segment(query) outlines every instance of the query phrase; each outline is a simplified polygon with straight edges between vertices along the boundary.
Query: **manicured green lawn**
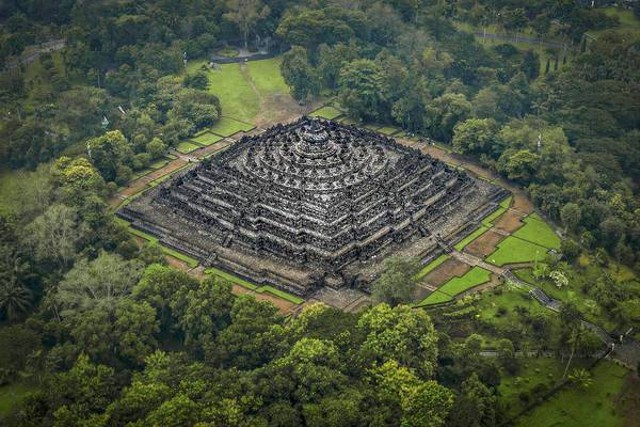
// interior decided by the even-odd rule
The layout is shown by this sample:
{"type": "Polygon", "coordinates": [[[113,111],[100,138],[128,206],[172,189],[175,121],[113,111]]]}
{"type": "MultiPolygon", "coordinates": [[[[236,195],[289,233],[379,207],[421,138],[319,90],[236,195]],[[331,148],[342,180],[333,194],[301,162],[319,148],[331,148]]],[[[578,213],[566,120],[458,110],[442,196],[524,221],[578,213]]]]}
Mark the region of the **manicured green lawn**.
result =
{"type": "Polygon", "coordinates": [[[449,302],[454,299],[449,295],[438,291],[435,291],[420,302],[414,306],[417,307],[421,307],[449,302]]]}
{"type": "Polygon", "coordinates": [[[187,154],[194,151],[199,148],[201,148],[200,146],[187,141],[183,141],[179,143],[178,143],[176,147],[177,151],[183,154],[187,154]]]}
{"type": "Polygon", "coordinates": [[[251,290],[258,290],[259,286],[248,281],[240,278],[224,271],[216,268],[211,267],[206,269],[204,273],[217,276],[232,283],[234,283],[251,290]]]}
{"type": "Polygon", "coordinates": [[[345,125],[354,124],[358,123],[357,122],[356,120],[347,116],[346,116],[339,119],[337,121],[345,125]]]}
{"type": "Polygon", "coordinates": [[[333,120],[337,118],[343,114],[343,112],[333,107],[329,106],[324,106],[310,113],[310,116],[315,117],[319,117],[324,118],[329,120],[333,120]]]}
{"type": "Polygon", "coordinates": [[[626,369],[608,361],[603,361],[592,372],[593,384],[587,389],[571,386],[562,390],[548,401],[536,408],[531,412],[517,420],[517,426],[541,427],[564,426],[562,427],[602,426],[613,427],[622,425],[622,416],[616,412],[615,397],[621,390],[625,377],[629,374],[626,369]]]}
{"type": "Polygon", "coordinates": [[[251,61],[246,64],[249,76],[262,96],[267,96],[275,94],[289,94],[289,88],[286,84],[280,72],[281,57],[268,59],[257,61],[251,61]]]}
{"type": "Polygon", "coordinates": [[[241,131],[248,131],[254,128],[254,126],[243,122],[239,121],[227,116],[223,116],[211,129],[211,132],[224,137],[227,137],[241,131]]]}
{"type": "Polygon", "coordinates": [[[547,252],[547,248],[532,243],[513,236],[510,236],[498,244],[498,248],[491,254],[487,256],[486,261],[498,266],[502,266],[508,264],[530,262],[544,259],[547,252]]]}
{"type": "Polygon", "coordinates": [[[500,217],[509,209],[512,200],[512,196],[508,196],[499,204],[499,208],[495,211],[486,217],[482,220],[482,224],[489,227],[500,217]]]}
{"type": "Polygon", "coordinates": [[[478,266],[476,266],[460,277],[455,277],[451,279],[438,289],[438,291],[449,295],[454,296],[474,287],[480,285],[489,281],[491,276],[491,272],[478,266]]]}
{"type": "Polygon", "coordinates": [[[379,132],[386,135],[392,135],[401,132],[401,130],[397,128],[391,127],[385,127],[378,129],[378,133],[379,132]]]}
{"type": "Polygon", "coordinates": [[[489,228],[485,225],[481,225],[477,229],[455,245],[454,248],[458,251],[462,251],[466,246],[486,232],[489,228]]]}
{"type": "Polygon", "coordinates": [[[443,254],[438,257],[432,261],[420,270],[416,276],[417,281],[422,278],[434,270],[443,263],[451,257],[447,254],[443,254]]]}
{"type": "Polygon", "coordinates": [[[167,165],[169,161],[168,159],[164,158],[150,164],[149,167],[150,169],[155,170],[159,169],[167,165]]]}
{"type": "Polygon", "coordinates": [[[269,293],[275,296],[295,304],[302,304],[304,301],[304,299],[283,291],[267,285],[264,285],[256,290],[256,293],[269,293]]]}
{"type": "Polygon", "coordinates": [[[201,145],[208,146],[218,142],[223,139],[223,137],[209,132],[206,132],[202,134],[192,138],[192,142],[193,141],[201,145]]]}
{"type": "MultiPolygon", "coordinates": [[[[210,84],[209,91],[219,98],[223,115],[246,123],[252,123],[260,111],[261,98],[279,94],[288,94],[289,90],[280,73],[281,58],[272,58],[258,61],[250,61],[244,64],[239,63],[219,65],[219,69],[206,71],[210,84]]],[[[195,72],[200,70],[205,61],[192,61],[188,67],[189,72],[195,72]]],[[[223,136],[227,136],[235,132],[228,133],[221,130],[214,132],[223,136]]]]}
{"type": "MultiPolygon", "coordinates": [[[[223,115],[244,121],[251,122],[259,112],[260,101],[258,95],[253,89],[247,78],[248,74],[242,74],[240,63],[234,63],[221,65],[218,70],[208,70],[207,73],[210,82],[209,91],[219,98],[223,115]]],[[[194,61],[189,67],[190,71],[199,69],[205,61],[194,61]]]]}
{"type": "Polygon", "coordinates": [[[555,233],[552,228],[548,225],[537,215],[533,214],[523,219],[525,225],[512,234],[514,236],[547,248],[559,249],[560,245],[560,238],[555,233]]]}
{"type": "Polygon", "coordinates": [[[35,391],[34,387],[20,383],[13,384],[5,385],[0,387],[0,419],[9,413],[9,412],[13,406],[21,402],[29,392],[35,391]]]}
{"type": "Polygon", "coordinates": [[[210,275],[217,276],[232,283],[236,284],[260,294],[261,293],[268,293],[275,296],[295,304],[303,304],[304,299],[267,285],[260,286],[251,282],[219,269],[211,267],[206,269],[205,273],[210,275]]]}

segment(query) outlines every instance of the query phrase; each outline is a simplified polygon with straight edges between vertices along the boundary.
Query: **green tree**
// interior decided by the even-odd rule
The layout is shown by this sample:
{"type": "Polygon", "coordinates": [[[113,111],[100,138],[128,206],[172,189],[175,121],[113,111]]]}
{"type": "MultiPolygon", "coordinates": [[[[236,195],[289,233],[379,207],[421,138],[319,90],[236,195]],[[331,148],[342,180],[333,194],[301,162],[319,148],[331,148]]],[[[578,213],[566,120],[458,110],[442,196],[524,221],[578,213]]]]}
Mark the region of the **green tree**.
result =
{"type": "Polygon", "coordinates": [[[420,267],[418,259],[408,258],[393,257],[385,260],[382,275],[372,284],[372,295],[374,299],[379,302],[386,302],[392,307],[403,303],[407,303],[411,301],[416,282],[416,275],[420,267]]]}
{"type": "Polygon", "coordinates": [[[433,138],[450,142],[453,135],[453,130],[457,123],[466,119],[473,107],[464,94],[458,93],[445,93],[428,104],[426,111],[428,117],[427,124],[428,130],[433,138]]]}
{"type": "Polygon", "coordinates": [[[319,87],[318,80],[312,67],[309,63],[306,49],[299,46],[294,46],[291,50],[284,54],[280,68],[284,80],[291,89],[292,96],[299,101],[306,99],[309,94],[317,95],[319,91],[319,87]]]}
{"type": "Polygon", "coordinates": [[[341,104],[347,109],[352,116],[358,118],[366,120],[376,120],[381,118],[384,113],[386,100],[384,97],[385,89],[383,85],[384,81],[383,71],[377,63],[371,60],[365,59],[360,59],[349,63],[344,66],[340,73],[339,82],[339,96],[341,104]]]}
{"type": "Polygon", "coordinates": [[[244,48],[248,50],[248,40],[250,30],[261,20],[265,19],[270,13],[270,9],[268,5],[263,4],[263,2],[259,0],[226,0],[226,7],[228,11],[224,14],[224,18],[238,25],[243,37],[244,43],[244,48]]]}
{"type": "Polygon", "coordinates": [[[562,221],[565,226],[565,234],[568,229],[574,231],[579,223],[581,218],[581,211],[580,206],[575,203],[570,203],[566,204],[560,211],[560,217],[562,221]]]}
{"type": "Polygon", "coordinates": [[[493,119],[480,119],[472,118],[456,124],[453,131],[454,133],[452,144],[455,151],[459,153],[471,153],[475,154],[490,153],[496,137],[497,125],[493,119]]]}
{"type": "Polygon", "coordinates": [[[118,168],[121,167],[126,160],[132,158],[133,153],[124,135],[119,131],[110,131],[99,137],[93,138],[87,141],[87,149],[88,155],[95,166],[106,181],[115,181],[118,175],[118,168]]]}
{"type": "Polygon", "coordinates": [[[422,311],[414,311],[410,307],[403,305],[392,308],[386,304],[379,304],[364,313],[358,321],[357,330],[364,335],[364,339],[360,351],[365,362],[374,363],[383,363],[389,360],[395,360],[403,366],[414,368],[419,375],[426,377],[431,375],[435,366],[437,353],[437,339],[433,325],[428,315],[422,311]]]}

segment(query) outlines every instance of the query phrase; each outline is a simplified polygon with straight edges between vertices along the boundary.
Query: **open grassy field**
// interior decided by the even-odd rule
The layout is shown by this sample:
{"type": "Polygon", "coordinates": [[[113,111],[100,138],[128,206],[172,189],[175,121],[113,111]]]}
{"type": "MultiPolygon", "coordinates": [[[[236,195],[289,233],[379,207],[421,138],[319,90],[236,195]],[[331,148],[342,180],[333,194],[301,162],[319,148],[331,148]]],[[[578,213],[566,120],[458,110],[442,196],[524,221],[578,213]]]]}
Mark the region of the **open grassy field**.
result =
{"type": "Polygon", "coordinates": [[[564,426],[562,427],[603,426],[612,427],[622,425],[622,416],[616,411],[615,398],[621,390],[625,377],[629,374],[626,369],[606,360],[592,370],[593,385],[586,389],[573,386],[565,388],[549,400],[536,408],[531,412],[517,420],[517,426],[541,427],[564,426]]]}
{"type": "Polygon", "coordinates": [[[480,267],[475,266],[464,275],[461,277],[454,277],[438,289],[441,292],[454,296],[474,287],[487,282],[490,280],[491,272],[480,267]]]}
{"type": "Polygon", "coordinates": [[[523,222],[526,224],[512,234],[514,236],[532,243],[551,249],[560,249],[560,238],[555,233],[552,228],[536,215],[533,214],[523,219],[523,222]]]}
{"type": "Polygon", "coordinates": [[[400,129],[393,127],[385,126],[387,127],[385,127],[378,129],[378,133],[379,132],[385,135],[392,135],[400,133],[401,131],[400,129]]]}
{"type": "Polygon", "coordinates": [[[286,84],[281,74],[280,70],[281,58],[279,57],[269,59],[257,61],[251,61],[246,64],[246,68],[250,77],[261,96],[266,96],[274,94],[289,94],[289,88],[286,84]]]}
{"type": "Polygon", "coordinates": [[[192,152],[199,148],[200,148],[200,146],[190,142],[186,141],[181,141],[183,142],[178,143],[176,147],[175,147],[177,151],[183,154],[187,154],[192,152]]]}
{"type": "Polygon", "coordinates": [[[310,113],[310,116],[315,117],[319,117],[324,118],[329,120],[333,120],[343,115],[343,112],[331,106],[324,106],[310,113]]]}
{"type": "Polygon", "coordinates": [[[254,126],[234,119],[230,117],[224,116],[219,119],[219,120],[211,129],[212,132],[223,137],[227,137],[241,131],[247,131],[253,129],[254,126]]]}
{"type": "Polygon", "coordinates": [[[454,299],[450,295],[437,291],[435,291],[428,296],[423,300],[414,306],[417,307],[423,307],[427,306],[440,304],[452,301],[454,299]]]}
{"type": "MultiPolygon", "coordinates": [[[[209,91],[217,96],[220,100],[223,117],[234,119],[246,123],[253,123],[255,118],[260,112],[261,102],[263,98],[279,94],[288,94],[289,90],[280,73],[281,58],[273,58],[263,60],[244,63],[222,64],[216,69],[207,69],[206,73],[210,81],[209,91]]],[[[188,72],[195,72],[202,69],[206,61],[192,61],[188,67],[188,72]]],[[[227,136],[235,132],[230,133],[222,128],[214,127],[213,131],[217,134],[227,136]]],[[[236,132],[240,130],[249,130],[240,127],[236,132]]]]}
{"type": "Polygon", "coordinates": [[[205,146],[211,145],[223,139],[223,137],[218,135],[216,135],[210,132],[206,132],[192,138],[192,141],[205,146]]]}
{"type": "Polygon", "coordinates": [[[491,254],[487,256],[486,261],[498,266],[517,263],[532,262],[536,260],[542,260],[545,256],[548,249],[544,247],[519,238],[510,236],[498,244],[498,248],[491,254]]]}

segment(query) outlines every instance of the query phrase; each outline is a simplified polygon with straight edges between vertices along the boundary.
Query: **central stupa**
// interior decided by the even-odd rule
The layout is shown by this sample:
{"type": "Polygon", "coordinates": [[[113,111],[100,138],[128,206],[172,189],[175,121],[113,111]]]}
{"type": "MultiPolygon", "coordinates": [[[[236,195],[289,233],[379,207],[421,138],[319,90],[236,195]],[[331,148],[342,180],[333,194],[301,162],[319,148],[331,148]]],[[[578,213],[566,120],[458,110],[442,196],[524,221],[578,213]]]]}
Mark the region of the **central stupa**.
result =
{"type": "Polygon", "coordinates": [[[381,259],[393,253],[424,258],[493,209],[503,190],[468,175],[416,150],[398,144],[390,138],[367,130],[322,120],[303,117],[294,123],[275,126],[256,136],[244,137],[225,152],[201,164],[141,197],[119,212],[136,227],[155,235],[165,244],[199,258],[204,264],[219,267],[259,283],[268,283],[303,296],[317,287],[328,285],[333,287],[365,285],[374,278],[381,259]]]}

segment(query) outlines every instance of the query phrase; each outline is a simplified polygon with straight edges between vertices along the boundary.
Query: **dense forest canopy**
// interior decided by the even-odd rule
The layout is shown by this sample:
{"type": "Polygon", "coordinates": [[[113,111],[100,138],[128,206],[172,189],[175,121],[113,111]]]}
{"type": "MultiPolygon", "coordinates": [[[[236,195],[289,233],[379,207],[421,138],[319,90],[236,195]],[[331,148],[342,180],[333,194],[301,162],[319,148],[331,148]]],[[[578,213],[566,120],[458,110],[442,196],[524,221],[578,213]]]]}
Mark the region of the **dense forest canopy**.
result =
{"type": "MultiPolygon", "coordinates": [[[[615,279],[607,268],[608,260],[640,272],[640,32],[625,31],[620,20],[601,11],[604,2],[485,0],[470,1],[335,0],[303,2],[296,0],[114,0],[80,1],[7,0],[0,3],[0,166],[20,176],[20,186],[9,212],[0,212],[0,383],[13,383],[22,375],[33,377],[39,388],[7,416],[7,425],[131,425],[326,426],[331,425],[490,426],[508,419],[495,391],[502,372],[517,373],[521,331],[510,330],[507,338],[495,339],[496,357],[480,357],[483,337],[466,330],[451,338],[444,318],[409,308],[391,290],[387,301],[357,315],[314,304],[294,318],[283,318],[271,304],[231,294],[231,283],[211,277],[201,282],[168,266],[158,245],[137,246],[106,203],[115,191],[181,141],[218,122],[226,108],[210,90],[206,71],[185,72],[185,64],[230,44],[253,50],[268,37],[273,52],[282,53],[281,72],[296,101],[331,97],[355,119],[397,126],[472,158],[525,189],[537,207],[567,233],[561,249],[567,271],[586,253],[598,262],[570,279],[579,281],[589,299],[619,330],[640,326],[640,286],[615,279]],[[515,39],[484,45],[472,30],[485,35],[497,31],[515,39]],[[518,34],[539,40],[540,48],[517,48],[518,34]]],[[[581,326],[576,306],[567,303],[558,321],[521,312],[520,319],[534,337],[532,343],[563,358],[593,354],[600,343],[581,326]]],[[[640,2],[632,2],[638,17],[640,2]]]]}

